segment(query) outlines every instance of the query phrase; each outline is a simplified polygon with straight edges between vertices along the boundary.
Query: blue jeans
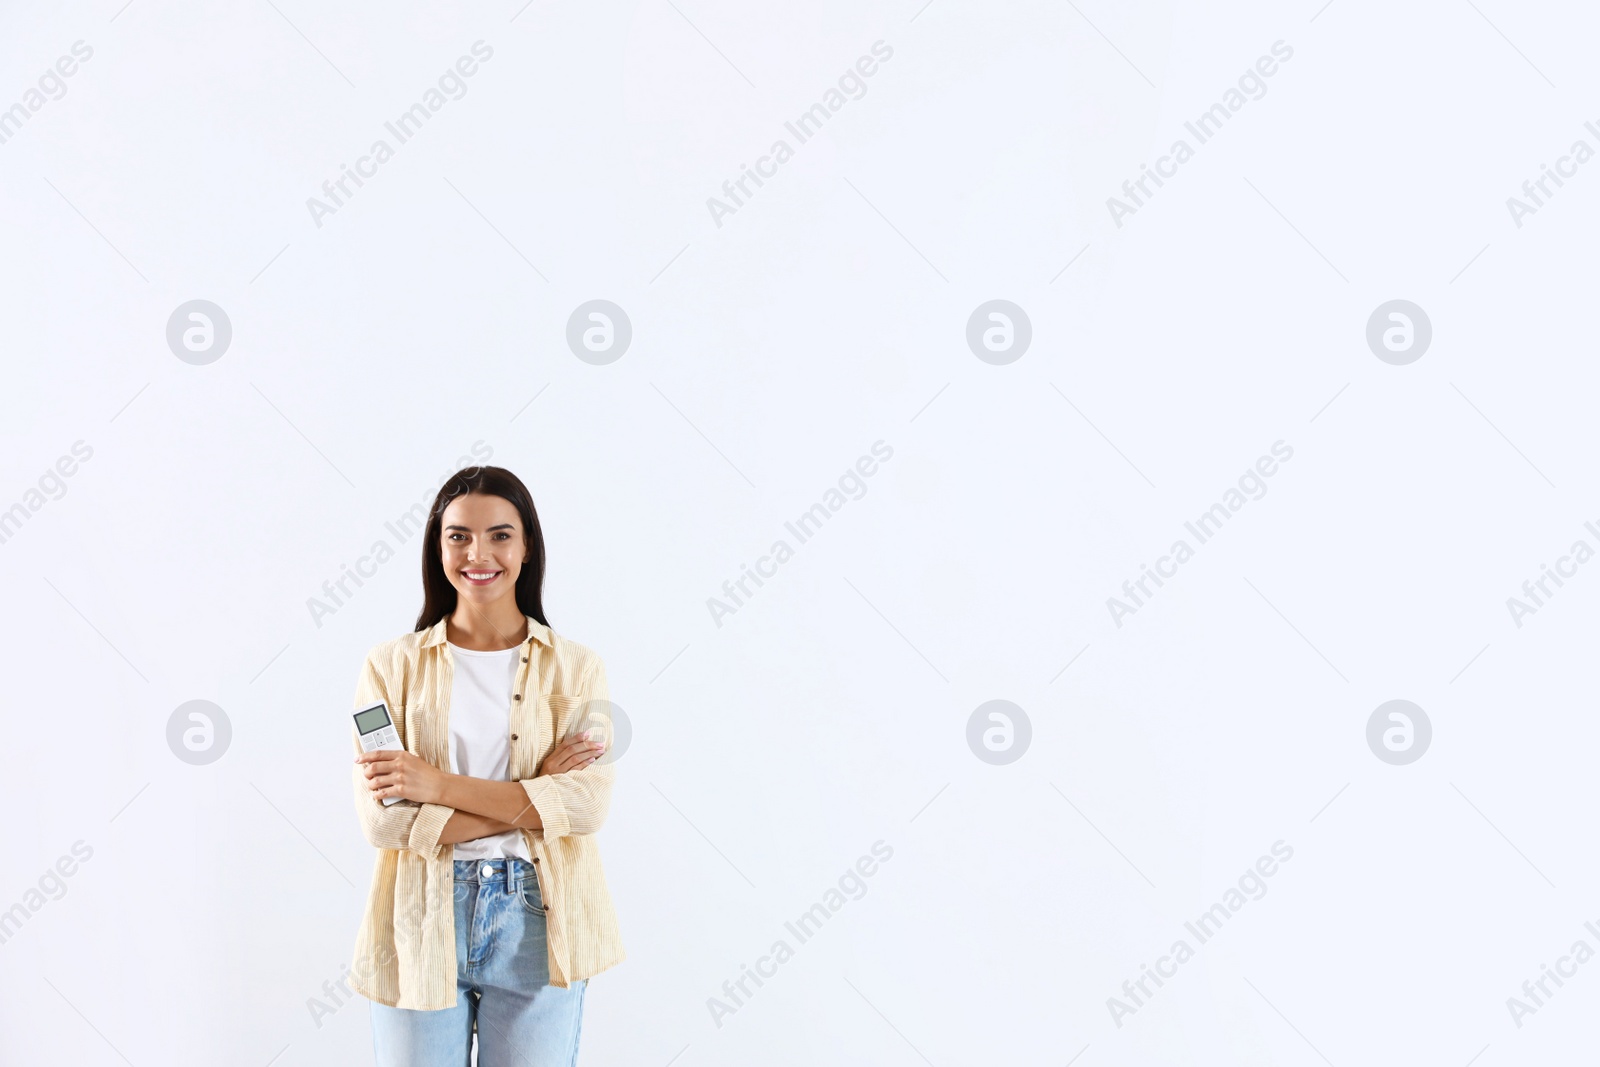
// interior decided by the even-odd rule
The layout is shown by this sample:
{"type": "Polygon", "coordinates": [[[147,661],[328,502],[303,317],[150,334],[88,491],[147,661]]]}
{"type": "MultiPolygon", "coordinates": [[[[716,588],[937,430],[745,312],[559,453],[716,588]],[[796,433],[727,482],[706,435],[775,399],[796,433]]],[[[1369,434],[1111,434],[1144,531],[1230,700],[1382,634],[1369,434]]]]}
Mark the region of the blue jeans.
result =
{"type": "Polygon", "coordinates": [[[456,1007],[431,1011],[397,1008],[369,1001],[377,1067],[469,1067],[475,1022],[477,1031],[478,1067],[570,1067],[576,1064],[586,980],[575,981],[566,989],[549,984],[545,913],[534,866],[517,856],[476,861],[454,860],[454,916],[458,969],[456,1007]]]}

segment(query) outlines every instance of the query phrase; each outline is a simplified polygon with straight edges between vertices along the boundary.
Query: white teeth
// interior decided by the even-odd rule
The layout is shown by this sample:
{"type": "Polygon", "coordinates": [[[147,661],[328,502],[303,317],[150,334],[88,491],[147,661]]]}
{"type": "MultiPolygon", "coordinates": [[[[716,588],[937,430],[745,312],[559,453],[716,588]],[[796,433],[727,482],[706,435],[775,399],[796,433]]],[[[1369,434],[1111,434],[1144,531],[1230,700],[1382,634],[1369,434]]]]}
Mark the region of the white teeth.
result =
{"type": "Polygon", "coordinates": [[[464,572],[468,578],[476,580],[486,580],[497,576],[499,572],[464,572]]]}

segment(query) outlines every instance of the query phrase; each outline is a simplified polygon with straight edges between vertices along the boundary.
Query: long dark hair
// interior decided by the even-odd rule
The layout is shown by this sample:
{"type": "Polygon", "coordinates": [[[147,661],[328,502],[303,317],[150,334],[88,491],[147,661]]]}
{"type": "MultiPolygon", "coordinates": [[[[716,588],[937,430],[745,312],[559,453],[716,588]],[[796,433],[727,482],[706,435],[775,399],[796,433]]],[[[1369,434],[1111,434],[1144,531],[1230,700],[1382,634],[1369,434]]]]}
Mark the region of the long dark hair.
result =
{"type": "Polygon", "coordinates": [[[443,571],[441,545],[442,515],[449,503],[458,497],[474,492],[504,498],[518,510],[526,535],[527,561],[522,567],[515,585],[515,599],[522,612],[548,627],[542,603],[542,589],[546,560],[541,528],[531,495],[522,481],[508,469],[492,466],[475,466],[462,469],[447,479],[437,493],[430,510],[425,530],[422,558],[424,603],[414,629],[420,632],[454,612],[459,596],[443,571]]]}

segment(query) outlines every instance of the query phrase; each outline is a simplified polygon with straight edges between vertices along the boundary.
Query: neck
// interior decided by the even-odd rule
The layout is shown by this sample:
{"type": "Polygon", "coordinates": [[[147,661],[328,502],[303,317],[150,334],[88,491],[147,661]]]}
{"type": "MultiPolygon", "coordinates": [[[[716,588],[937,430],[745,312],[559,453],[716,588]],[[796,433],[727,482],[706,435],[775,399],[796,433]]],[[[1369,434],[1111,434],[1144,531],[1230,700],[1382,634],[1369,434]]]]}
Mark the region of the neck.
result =
{"type": "Polygon", "coordinates": [[[513,647],[527,639],[529,625],[512,597],[505,597],[491,605],[479,606],[459,599],[457,609],[447,618],[446,640],[461,647],[481,651],[498,651],[513,647]]]}

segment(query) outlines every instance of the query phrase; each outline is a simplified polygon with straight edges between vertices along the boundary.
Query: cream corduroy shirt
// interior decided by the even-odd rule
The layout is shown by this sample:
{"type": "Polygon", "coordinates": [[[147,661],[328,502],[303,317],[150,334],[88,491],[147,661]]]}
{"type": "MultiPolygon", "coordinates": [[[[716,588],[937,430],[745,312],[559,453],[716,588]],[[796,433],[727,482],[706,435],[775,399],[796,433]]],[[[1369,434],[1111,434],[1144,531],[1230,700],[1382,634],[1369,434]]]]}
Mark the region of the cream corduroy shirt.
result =
{"type": "MultiPolygon", "coordinates": [[[[544,829],[523,830],[545,904],[550,982],[564,988],[617,964],[625,955],[594,835],[607,815],[615,765],[608,761],[554,775],[533,776],[542,759],[581,719],[610,750],[615,740],[604,664],[597,653],[525,615],[529,627],[514,683],[510,715],[509,777],[524,787],[544,829]]],[[[406,800],[386,807],[371,792],[361,764],[353,764],[354,800],[365,838],[379,850],[351,967],[351,989],[370,999],[394,1007],[429,1010],[454,1007],[457,997],[453,846],[437,841],[454,808],[406,800]]],[[[368,653],[356,688],[355,708],[386,700],[404,749],[449,772],[448,714],[454,674],[443,618],[433,626],[378,645],[368,653]]],[[[362,751],[352,722],[354,752],[362,751]]]]}

